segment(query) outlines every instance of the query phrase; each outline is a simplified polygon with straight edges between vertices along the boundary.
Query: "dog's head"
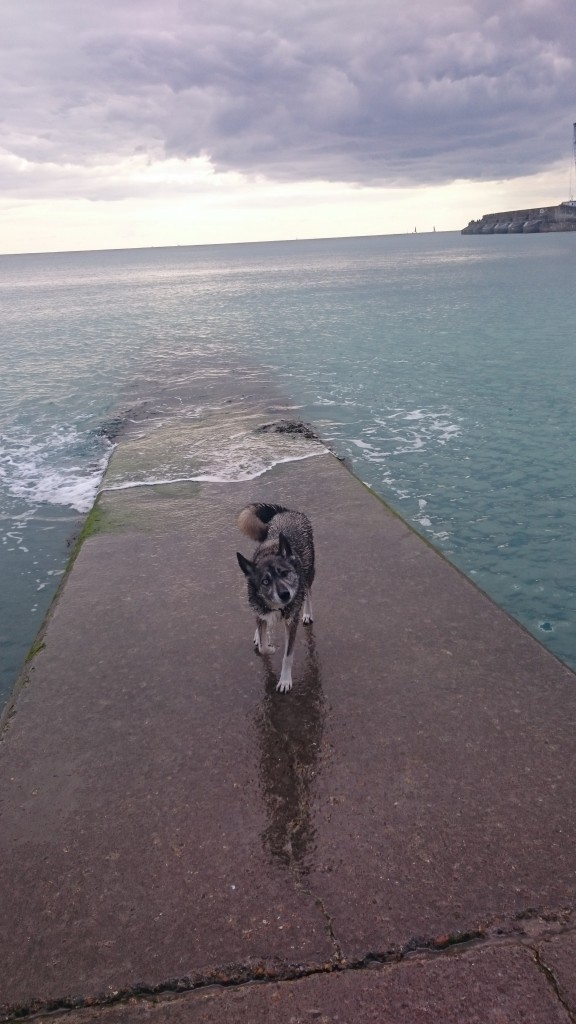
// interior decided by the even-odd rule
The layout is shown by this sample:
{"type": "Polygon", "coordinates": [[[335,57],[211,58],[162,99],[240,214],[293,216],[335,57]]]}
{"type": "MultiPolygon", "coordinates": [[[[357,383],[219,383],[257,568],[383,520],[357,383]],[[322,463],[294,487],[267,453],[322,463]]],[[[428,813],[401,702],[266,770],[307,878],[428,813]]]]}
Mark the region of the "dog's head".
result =
{"type": "Polygon", "coordinates": [[[299,586],[299,575],[294,565],[292,549],[286,537],[280,533],[277,553],[272,552],[254,562],[250,561],[238,552],[237,557],[240,567],[247,578],[249,590],[263,602],[269,610],[278,610],[287,607],[295,597],[299,586]]]}

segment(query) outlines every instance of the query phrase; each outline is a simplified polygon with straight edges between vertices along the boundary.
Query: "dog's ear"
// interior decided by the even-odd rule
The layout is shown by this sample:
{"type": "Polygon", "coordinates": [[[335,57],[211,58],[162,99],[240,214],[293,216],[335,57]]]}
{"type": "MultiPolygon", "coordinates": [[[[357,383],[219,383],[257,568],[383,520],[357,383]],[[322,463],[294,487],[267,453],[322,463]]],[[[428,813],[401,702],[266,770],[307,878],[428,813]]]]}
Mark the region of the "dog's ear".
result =
{"type": "Polygon", "coordinates": [[[239,565],[243,573],[248,577],[252,575],[255,567],[253,562],[250,561],[241,554],[242,553],[237,552],[237,557],[239,565]]]}
{"type": "Polygon", "coordinates": [[[282,558],[287,559],[292,558],[293,552],[290,544],[288,540],[283,533],[279,533],[279,553],[282,558]]]}

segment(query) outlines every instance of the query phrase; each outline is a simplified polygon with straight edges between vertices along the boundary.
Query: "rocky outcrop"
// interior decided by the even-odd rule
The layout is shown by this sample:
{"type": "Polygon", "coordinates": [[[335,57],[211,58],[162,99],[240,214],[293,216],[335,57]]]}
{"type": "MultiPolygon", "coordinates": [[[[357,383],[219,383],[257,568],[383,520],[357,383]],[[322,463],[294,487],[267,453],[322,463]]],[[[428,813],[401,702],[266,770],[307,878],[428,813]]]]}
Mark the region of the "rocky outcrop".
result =
{"type": "Polygon", "coordinates": [[[576,231],[576,203],[563,203],[557,206],[546,207],[487,214],[478,220],[473,220],[462,230],[461,234],[493,234],[526,233],[565,231],[576,231]]]}

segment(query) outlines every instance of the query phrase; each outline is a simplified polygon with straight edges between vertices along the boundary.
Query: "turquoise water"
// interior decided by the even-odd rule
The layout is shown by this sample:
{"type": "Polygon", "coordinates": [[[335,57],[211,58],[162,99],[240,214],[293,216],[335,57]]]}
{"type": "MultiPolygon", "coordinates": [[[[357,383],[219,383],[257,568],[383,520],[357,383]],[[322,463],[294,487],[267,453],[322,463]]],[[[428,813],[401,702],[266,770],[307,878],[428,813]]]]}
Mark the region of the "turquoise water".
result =
{"type": "Polygon", "coordinates": [[[283,394],[301,418],[313,420],[337,451],[349,456],[358,475],[566,662],[576,667],[575,486],[574,470],[576,357],[571,311],[576,259],[576,235],[462,237],[455,233],[333,240],[0,257],[0,342],[3,370],[0,382],[0,695],[7,695],[52,598],[67,561],[69,543],[94,499],[114,440],[114,417],[134,419],[145,432],[170,430],[173,444],[158,446],[156,465],[137,466],[118,486],[149,479],[248,478],[266,470],[266,453],[253,450],[241,428],[232,439],[212,428],[215,410],[240,389],[283,394]]]}

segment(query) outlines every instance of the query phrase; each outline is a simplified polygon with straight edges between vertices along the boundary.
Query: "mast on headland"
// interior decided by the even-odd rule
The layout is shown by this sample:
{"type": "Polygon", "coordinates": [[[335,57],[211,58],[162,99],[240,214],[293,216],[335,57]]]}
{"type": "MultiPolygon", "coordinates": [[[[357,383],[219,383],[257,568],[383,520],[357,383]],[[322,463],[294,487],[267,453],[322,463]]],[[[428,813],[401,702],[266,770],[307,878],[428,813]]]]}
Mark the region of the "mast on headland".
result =
{"type": "Polygon", "coordinates": [[[574,192],[576,173],[576,121],[573,125],[573,159],[571,164],[569,188],[570,196],[567,205],[576,206],[576,201],[574,198],[574,192]]]}

